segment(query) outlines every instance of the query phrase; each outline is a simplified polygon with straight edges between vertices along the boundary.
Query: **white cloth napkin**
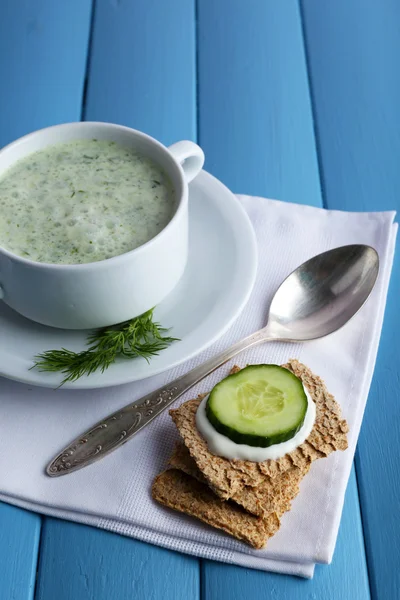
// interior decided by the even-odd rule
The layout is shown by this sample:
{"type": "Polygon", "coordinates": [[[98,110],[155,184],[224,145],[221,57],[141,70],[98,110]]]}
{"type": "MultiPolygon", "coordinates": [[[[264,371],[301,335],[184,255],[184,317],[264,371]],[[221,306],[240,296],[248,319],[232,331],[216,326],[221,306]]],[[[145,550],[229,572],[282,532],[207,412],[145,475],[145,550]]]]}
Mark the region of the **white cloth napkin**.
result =
{"type": "MultiPolygon", "coordinates": [[[[196,358],[166,373],[140,383],[93,391],[75,391],[34,388],[3,379],[0,383],[0,499],[34,511],[92,525],[193,555],[259,569],[312,577],[315,563],[329,563],[332,559],[346,489],[374,366],[381,329],[394,251],[397,226],[393,224],[395,213],[347,213],[242,196],[241,200],[248,212],[258,237],[259,265],[257,281],[248,305],[231,329],[213,346],[196,358]],[[250,349],[235,361],[239,364],[263,362],[283,363],[289,358],[296,357],[322,377],[339,402],[350,427],[348,450],[315,462],[302,484],[299,496],[294,500],[292,510],[283,517],[280,531],[268,543],[265,549],[257,551],[195,520],[163,508],[151,500],[150,491],[153,478],[164,466],[179,435],[166,411],[131,441],[98,463],[64,477],[49,479],[43,471],[50,458],[65,445],[100,418],[178,376],[264,324],[267,303],[283,278],[303,261],[325,250],[350,243],[366,243],[376,248],[382,262],[377,284],[367,304],[347,326],[327,338],[299,345],[272,343],[250,349]]],[[[191,391],[187,398],[208,389],[225,373],[226,369],[211,376],[191,391]]]]}

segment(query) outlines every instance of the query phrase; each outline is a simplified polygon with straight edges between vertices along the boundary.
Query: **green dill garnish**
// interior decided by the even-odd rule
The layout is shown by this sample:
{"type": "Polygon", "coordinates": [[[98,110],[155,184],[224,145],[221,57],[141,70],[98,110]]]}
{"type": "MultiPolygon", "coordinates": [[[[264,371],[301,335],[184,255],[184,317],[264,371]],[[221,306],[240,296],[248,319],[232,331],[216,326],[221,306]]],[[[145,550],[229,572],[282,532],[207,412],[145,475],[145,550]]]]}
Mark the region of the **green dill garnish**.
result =
{"type": "Polygon", "coordinates": [[[49,350],[36,356],[34,364],[31,368],[37,368],[41,371],[52,372],[60,372],[65,376],[60,385],[69,382],[75,381],[84,375],[89,375],[99,370],[103,373],[118,357],[131,358],[141,357],[148,361],[154,356],[178,339],[164,335],[169,330],[161,327],[159,323],[153,321],[153,308],[139,316],[114,326],[97,330],[90,334],[87,341],[88,349],[80,352],[74,352],[63,348],[59,350],[49,350]]]}
{"type": "Polygon", "coordinates": [[[74,197],[76,192],[74,190],[70,197],[72,197],[70,198],[74,197]]]}

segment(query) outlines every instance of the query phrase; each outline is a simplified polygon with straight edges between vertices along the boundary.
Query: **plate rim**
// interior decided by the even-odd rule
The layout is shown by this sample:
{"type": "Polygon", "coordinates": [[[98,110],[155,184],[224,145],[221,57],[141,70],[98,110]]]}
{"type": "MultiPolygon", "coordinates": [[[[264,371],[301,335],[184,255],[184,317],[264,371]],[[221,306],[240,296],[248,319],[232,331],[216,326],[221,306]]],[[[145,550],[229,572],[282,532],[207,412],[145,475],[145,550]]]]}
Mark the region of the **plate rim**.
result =
{"type": "MultiPolygon", "coordinates": [[[[246,226],[249,245],[248,251],[254,256],[247,273],[248,278],[245,292],[240,301],[234,309],[231,316],[223,326],[217,330],[216,334],[208,338],[207,341],[185,356],[172,362],[167,366],[160,366],[144,377],[135,377],[119,378],[119,381],[107,381],[107,374],[111,371],[106,371],[101,375],[104,379],[91,383],[91,376],[84,376],[76,381],[63,384],[61,390],[92,390],[119,386],[145,380],[170,370],[190,360],[211,346],[225,334],[242,312],[247,303],[255,285],[258,265],[258,252],[256,235],[249,216],[243,205],[234,193],[216,177],[203,169],[195,179],[204,179],[204,183],[218,187],[231,197],[231,201],[246,226]]],[[[29,385],[51,389],[57,389],[59,385],[47,378],[48,374],[44,372],[42,381],[38,381],[29,377],[29,369],[26,376],[6,372],[0,366],[0,376],[12,381],[29,385]]],[[[36,376],[40,378],[41,371],[36,370],[36,376]]],[[[189,201],[190,199],[190,185],[189,187],[189,201]]]]}

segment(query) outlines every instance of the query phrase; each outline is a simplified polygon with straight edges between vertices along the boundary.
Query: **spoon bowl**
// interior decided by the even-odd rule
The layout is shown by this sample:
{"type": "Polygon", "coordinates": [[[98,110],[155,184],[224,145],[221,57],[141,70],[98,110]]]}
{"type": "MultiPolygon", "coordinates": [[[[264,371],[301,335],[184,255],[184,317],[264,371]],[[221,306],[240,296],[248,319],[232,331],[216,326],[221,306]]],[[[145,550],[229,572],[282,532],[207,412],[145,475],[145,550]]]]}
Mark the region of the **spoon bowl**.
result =
{"type": "Polygon", "coordinates": [[[361,308],[371,293],[379,272],[379,256],[373,247],[362,245],[350,245],[341,247],[319,254],[301,265],[285,279],[275,294],[270,307],[267,329],[270,335],[283,341],[305,341],[323,337],[343,327],[361,308]]]}

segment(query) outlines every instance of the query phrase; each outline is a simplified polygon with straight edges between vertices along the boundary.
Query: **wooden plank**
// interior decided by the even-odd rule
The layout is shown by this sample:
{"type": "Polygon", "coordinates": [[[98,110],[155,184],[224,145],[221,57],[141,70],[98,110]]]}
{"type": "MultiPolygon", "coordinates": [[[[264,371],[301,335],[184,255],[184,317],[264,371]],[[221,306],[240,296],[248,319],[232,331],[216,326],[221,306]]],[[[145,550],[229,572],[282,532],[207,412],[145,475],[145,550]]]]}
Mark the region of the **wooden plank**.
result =
{"type": "Polygon", "coordinates": [[[34,591],[41,524],[40,516],[34,514],[12,506],[0,503],[0,598],[6,600],[32,600],[34,591]]]}
{"type": "MultiPolygon", "coordinates": [[[[278,2],[258,0],[246,4],[240,0],[203,0],[199,5],[198,25],[199,39],[199,140],[206,153],[208,169],[221,178],[235,191],[276,197],[285,200],[322,206],[322,201],[300,13],[296,2],[278,2]]],[[[267,590],[272,590],[275,598],[352,598],[367,599],[369,595],[356,483],[353,473],[349,482],[345,512],[341,526],[340,540],[331,566],[317,569],[314,581],[309,583],[293,578],[277,576],[204,561],[202,569],[203,600],[242,598],[251,593],[252,597],[264,598],[267,590]]]]}
{"type": "Polygon", "coordinates": [[[92,50],[85,116],[85,120],[103,120],[127,125],[144,131],[169,145],[179,139],[196,139],[195,26],[195,0],[142,0],[134,2],[129,0],[99,0],[96,4],[92,50]]]}
{"type": "Polygon", "coordinates": [[[400,44],[400,3],[390,0],[383,5],[372,0],[338,0],[334,3],[327,0],[308,0],[302,3],[312,89],[325,195],[330,208],[349,210],[383,210],[396,208],[400,194],[400,174],[398,166],[399,134],[400,74],[398,63],[400,44]]]}
{"type": "Polygon", "coordinates": [[[81,105],[86,64],[86,56],[90,26],[91,0],[69,0],[65,2],[50,0],[37,0],[33,2],[26,0],[6,0],[0,4],[0,79],[2,86],[0,97],[0,147],[23,135],[36,129],[59,123],[80,119],[81,105]]]}
{"type": "MultiPolygon", "coordinates": [[[[64,121],[79,120],[80,116],[90,23],[91,0],[71,0],[67,3],[50,0],[38,0],[33,3],[26,0],[7,0],[0,5],[0,79],[2,86],[0,97],[0,147],[35,129],[64,121]]],[[[0,599],[27,600],[33,598],[41,522],[40,516],[0,503],[0,599]]]]}
{"type": "MultiPolygon", "coordinates": [[[[122,123],[148,132],[167,144],[181,138],[196,138],[195,76],[195,39],[194,2],[186,0],[173,0],[167,3],[163,0],[113,1],[99,0],[96,4],[85,116],[86,120],[98,120],[122,123]]],[[[38,592],[39,600],[75,600],[79,598],[114,599],[146,598],[197,599],[200,589],[198,560],[103,531],[47,518],[43,531],[38,592]]]]}
{"type": "MultiPolygon", "coordinates": [[[[372,0],[338,0],[333,3],[328,0],[312,0],[303,3],[304,24],[307,43],[326,202],[329,208],[352,210],[400,209],[400,172],[398,162],[400,151],[399,107],[400,103],[400,72],[397,64],[400,51],[400,4],[392,0],[383,5],[372,0]]],[[[400,585],[400,544],[400,523],[396,516],[400,493],[400,453],[399,436],[400,408],[398,387],[400,343],[398,333],[400,322],[397,299],[400,292],[399,258],[395,262],[377,364],[359,441],[356,465],[359,485],[372,595],[374,599],[393,600],[398,597],[400,585]]]]}
{"type": "Polygon", "coordinates": [[[198,561],[193,558],[100,530],[89,527],[48,518],[45,522],[42,534],[41,550],[36,600],[74,600],[90,598],[97,600],[130,600],[134,598],[169,598],[176,600],[197,599],[200,587],[198,561]]]}
{"type": "Polygon", "coordinates": [[[301,580],[295,577],[284,576],[230,566],[221,567],[218,563],[203,560],[202,569],[202,600],[237,600],[249,597],[254,598],[272,598],[278,600],[338,600],[365,600],[369,598],[368,576],[366,566],[356,481],[353,467],[348,486],[335,554],[331,566],[317,566],[313,580],[301,580]]]}
{"type": "Polygon", "coordinates": [[[219,178],[236,193],[259,195],[318,206],[320,202],[319,180],[306,68],[297,1],[252,0],[248,3],[241,0],[202,0],[199,4],[198,24],[199,64],[199,142],[206,154],[206,168],[219,178]]]}

